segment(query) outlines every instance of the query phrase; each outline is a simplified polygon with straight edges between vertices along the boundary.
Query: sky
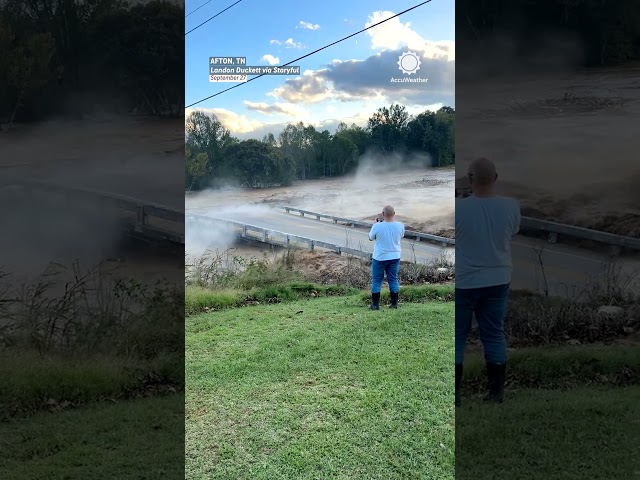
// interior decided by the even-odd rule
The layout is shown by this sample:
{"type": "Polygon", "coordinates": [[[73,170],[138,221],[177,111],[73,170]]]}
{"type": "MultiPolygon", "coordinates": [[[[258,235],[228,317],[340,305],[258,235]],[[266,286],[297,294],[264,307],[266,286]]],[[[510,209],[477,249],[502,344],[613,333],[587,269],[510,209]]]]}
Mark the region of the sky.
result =
{"type": "MultiPolygon", "coordinates": [[[[455,0],[433,0],[427,4],[295,63],[301,70],[300,76],[264,76],[187,109],[187,115],[195,109],[213,113],[237,138],[261,138],[268,133],[278,134],[289,123],[303,122],[333,132],[340,122],[365,126],[367,120],[378,108],[396,103],[405,105],[410,114],[455,105],[455,0]],[[410,50],[421,60],[420,68],[410,75],[401,72],[398,63],[400,56],[410,50]],[[427,78],[427,83],[392,83],[391,78],[427,78]]],[[[185,37],[185,98],[188,105],[234,85],[230,83],[209,83],[208,57],[217,56],[246,57],[247,65],[281,65],[413,6],[421,0],[334,0],[312,1],[288,0],[244,0],[185,37]]],[[[186,32],[232,4],[236,0],[214,0],[186,18],[186,32]]],[[[207,0],[186,0],[187,15],[207,0]]]]}

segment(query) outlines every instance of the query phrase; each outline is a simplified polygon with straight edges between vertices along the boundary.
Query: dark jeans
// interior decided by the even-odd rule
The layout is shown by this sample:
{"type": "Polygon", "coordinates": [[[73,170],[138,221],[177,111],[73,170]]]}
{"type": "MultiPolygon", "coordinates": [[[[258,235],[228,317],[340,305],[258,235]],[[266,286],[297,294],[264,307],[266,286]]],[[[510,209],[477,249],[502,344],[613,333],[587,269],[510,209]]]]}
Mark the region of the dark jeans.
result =
{"type": "Polygon", "coordinates": [[[507,348],[504,330],[504,322],[507,312],[510,284],[471,289],[455,289],[455,359],[456,365],[463,362],[466,345],[472,324],[473,314],[475,314],[484,351],[484,355],[486,363],[505,363],[507,356],[507,348]]]}
{"type": "Polygon", "coordinates": [[[373,259],[372,264],[372,282],[371,293],[379,293],[381,290],[382,283],[385,273],[389,286],[390,292],[395,293],[399,292],[399,283],[398,276],[400,261],[400,259],[380,261],[373,259]]]}

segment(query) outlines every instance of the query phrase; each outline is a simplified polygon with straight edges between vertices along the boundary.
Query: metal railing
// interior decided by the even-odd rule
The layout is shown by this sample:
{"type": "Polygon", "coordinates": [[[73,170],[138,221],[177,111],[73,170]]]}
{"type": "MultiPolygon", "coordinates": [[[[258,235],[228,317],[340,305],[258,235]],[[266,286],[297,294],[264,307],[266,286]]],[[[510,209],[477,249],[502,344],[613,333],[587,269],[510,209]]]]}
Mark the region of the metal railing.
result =
{"type": "Polygon", "coordinates": [[[559,234],[560,235],[576,239],[587,240],[599,243],[610,245],[617,248],[627,248],[636,250],[640,250],[640,238],[617,235],[606,232],[549,221],[542,220],[530,217],[522,217],[521,222],[521,230],[522,234],[526,235],[527,231],[544,232],[548,233],[548,241],[552,243],[557,243],[559,234]]]}
{"type": "MultiPolygon", "coordinates": [[[[373,223],[329,215],[305,210],[289,206],[275,205],[275,208],[284,209],[287,213],[296,212],[303,216],[315,217],[316,220],[327,219],[332,220],[335,224],[339,223],[346,224],[353,227],[371,228],[373,223]]],[[[428,234],[425,233],[406,230],[404,238],[413,238],[417,241],[425,240],[439,243],[445,245],[455,245],[455,239],[428,234]]]]}
{"type": "Polygon", "coordinates": [[[128,233],[156,240],[164,240],[183,245],[185,244],[184,235],[180,230],[184,224],[184,212],[158,204],[144,201],[122,195],[82,188],[66,186],[48,182],[36,181],[29,181],[19,184],[26,192],[31,193],[36,191],[60,194],[68,199],[72,198],[80,200],[97,202],[103,207],[111,207],[126,212],[135,213],[135,218],[125,224],[128,233]],[[149,224],[150,217],[178,224],[178,228],[174,229],[163,228],[163,226],[149,224]]]}
{"type": "Polygon", "coordinates": [[[344,254],[351,255],[371,260],[372,253],[363,249],[352,248],[317,240],[307,237],[290,234],[235,221],[210,217],[196,214],[188,214],[186,220],[192,219],[210,225],[212,229],[219,230],[221,222],[239,229],[238,236],[247,240],[254,240],[277,246],[286,247],[298,244],[305,245],[311,252],[318,248],[329,250],[339,254],[344,254]]]}
{"type": "MultiPolygon", "coordinates": [[[[528,217],[521,217],[521,234],[525,235],[529,232],[548,232],[548,242],[557,243],[559,235],[577,239],[586,240],[609,245],[618,249],[625,248],[640,250],[640,238],[618,235],[586,228],[528,217]]],[[[276,208],[283,209],[288,213],[297,212],[302,216],[312,217],[317,220],[328,219],[336,223],[342,223],[354,227],[371,228],[372,223],[304,210],[288,206],[277,205],[276,208]]],[[[455,239],[451,239],[407,230],[404,237],[416,238],[417,242],[423,239],[449,245],[455,245],[455,239]]]]}

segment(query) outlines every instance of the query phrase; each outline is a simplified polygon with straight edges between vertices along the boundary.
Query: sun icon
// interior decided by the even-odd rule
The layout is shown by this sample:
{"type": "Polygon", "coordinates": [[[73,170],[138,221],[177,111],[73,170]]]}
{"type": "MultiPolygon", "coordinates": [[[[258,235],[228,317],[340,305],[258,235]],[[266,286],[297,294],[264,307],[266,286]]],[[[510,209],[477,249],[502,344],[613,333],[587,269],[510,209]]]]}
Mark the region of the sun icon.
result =
{"type": "Polygon", "coordinates": [[[410,75],[417,72],[420,68],[421,62],[417,54],[410,51],[401,54],[398,61],[399,69],[405,74],[410,75]]]}

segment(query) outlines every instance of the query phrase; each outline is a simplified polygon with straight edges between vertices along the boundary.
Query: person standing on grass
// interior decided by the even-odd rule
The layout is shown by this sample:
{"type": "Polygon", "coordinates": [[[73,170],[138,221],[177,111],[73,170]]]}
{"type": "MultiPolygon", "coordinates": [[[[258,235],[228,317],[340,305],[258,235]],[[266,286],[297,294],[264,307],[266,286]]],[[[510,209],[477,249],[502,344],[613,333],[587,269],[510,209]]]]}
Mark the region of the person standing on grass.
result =
{"type": "Polygon", "coordinates": [[[507,357],[507,350],[504,325],[509,299],[512,266],[511,253],[511,239],[520,229],[521,214],[519,203],[513,199],[495,195],[495,185],[498,177],[494,163],[485,158],[479,158],[469,166],[468,175],[471,193],[468,197],[456,199],[455,216],[456,250],[455,311],[455,405],[460,406],[460,382],[462,377],[464,353],[474,314],[477,321],[485,358],[488,380],[488,394],[484,399],[499,403],[503,402],[507,357]]]}
{"type": "Polygon", "coordinates": [[[383,208],[382,221],[377,221],[372,227],[368,238],[375,242],[372,263],[372,299],[371,310],[379,310],[381,288],[385,273],[389,287],[391,300],[391,308],[397,308],[399,295],[399,282],[398,277],[401,254],[401,241],[405,233],[405,228],[403,224],[394,220],[396,210],[388,205],[383,208]]]}

